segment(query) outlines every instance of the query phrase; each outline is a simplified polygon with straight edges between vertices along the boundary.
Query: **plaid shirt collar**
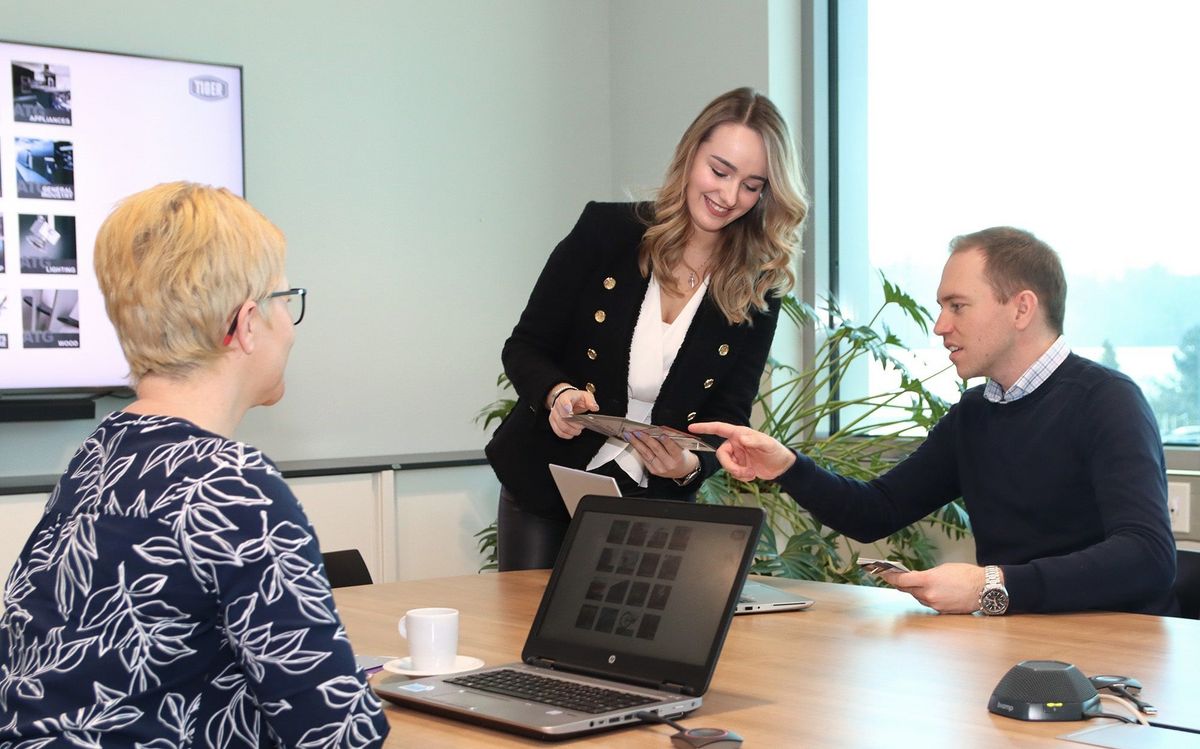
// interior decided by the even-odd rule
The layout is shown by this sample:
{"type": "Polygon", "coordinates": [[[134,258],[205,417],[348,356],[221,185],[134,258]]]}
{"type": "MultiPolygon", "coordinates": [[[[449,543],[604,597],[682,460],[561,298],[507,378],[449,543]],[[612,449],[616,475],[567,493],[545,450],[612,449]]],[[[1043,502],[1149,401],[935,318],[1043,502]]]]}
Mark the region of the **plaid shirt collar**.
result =
{"type": "Polygon", "coordinates": [[[1008,390],[1004,391],[998,383],[989,379],[985,387],[984,396],[990,403],[1009,403],[1029,395],[1048,379],[1051,375],[1065,360],[1070,353],[1064,337],[1060,335],[1047,351],[1024,372],[1008,390]]]}

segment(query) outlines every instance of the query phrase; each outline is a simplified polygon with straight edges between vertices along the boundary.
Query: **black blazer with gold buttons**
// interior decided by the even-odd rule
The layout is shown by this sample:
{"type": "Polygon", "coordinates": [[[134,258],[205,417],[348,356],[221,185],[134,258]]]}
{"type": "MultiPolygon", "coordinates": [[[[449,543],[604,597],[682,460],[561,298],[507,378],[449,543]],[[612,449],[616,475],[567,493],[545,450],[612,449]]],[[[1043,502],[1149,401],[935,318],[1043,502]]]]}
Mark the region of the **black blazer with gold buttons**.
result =
{"type": "MultiPolygon", "coordinates": [[[[583,469],[606,438],[589,430],[568,441],[553,434],[544,403],[551,387],[563,381],[592,391],[603,414],[623,415],[627,412],[629,355],[634,330],[648,284],[638,268],[638,248],[646,226],[638,217],[635,203],[588,203],[572,232],[552,252],[502,353],[504,369],[518,393],[518,402],[485,449],[496,475],[523,509],[545,517],[567,518],[547,465],[553,463],[583,469]]],[[[707,295],[701,302],[653,407],[651,423],[685,429],[690,422],[716,420],[747,425],[776,327],[780,300],[771,297],[768,311],[752,313],[751,324],[730,325],[707,295]]],[[[719,467],[712,453],[699,453],[702,474],[682,488],[673,480],[649,475],[647,490],[650,497],[690,500],[704,479],[719,467]]]]}

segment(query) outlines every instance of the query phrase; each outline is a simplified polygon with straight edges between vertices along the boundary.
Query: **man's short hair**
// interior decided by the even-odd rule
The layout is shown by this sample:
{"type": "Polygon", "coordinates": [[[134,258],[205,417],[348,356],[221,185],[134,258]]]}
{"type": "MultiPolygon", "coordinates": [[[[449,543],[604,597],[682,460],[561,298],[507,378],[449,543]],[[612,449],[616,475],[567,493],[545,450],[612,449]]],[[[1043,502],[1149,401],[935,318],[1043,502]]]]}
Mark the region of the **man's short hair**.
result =
{"type": "Polygon", "coordinates": [[[180,377],[219,358],[226,349],[222,341],[234,314],[245,301],[265,298],[283,278],[286,246],[282,232],[245,201],[228,190],[186,182],[164,183],[121,200],[99,229],[96,239],[94,264],[108,314],[115,327],[135,383],[148,373],[180,377]]]}
{"type": "Polygon", "coordinates": [[[1044,242],[1029,232],[1011,227],[993,227],[954,238],[950,243],[951,254],[979,248],[985,258],[985,274],[999,301],[1005,303],[1020,291],[1028,289],[1034,292],[1045,311],[1047,323],[1056,334],[1061,335],[1063,331],[1067,288],[1064,271],[1058,254],[1044,242]]]}

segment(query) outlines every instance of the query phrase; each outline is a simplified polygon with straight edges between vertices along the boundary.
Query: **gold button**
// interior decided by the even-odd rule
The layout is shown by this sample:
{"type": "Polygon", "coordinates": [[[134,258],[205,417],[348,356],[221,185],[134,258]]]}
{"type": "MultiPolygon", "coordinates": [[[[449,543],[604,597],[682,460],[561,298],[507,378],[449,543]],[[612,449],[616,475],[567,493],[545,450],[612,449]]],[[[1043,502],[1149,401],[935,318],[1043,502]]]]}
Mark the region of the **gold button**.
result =
{"type": "Polygon", "coordinates": [[[712,387],[715,381],[711,378],[704,380],[703,386],[706,390],[712,387]]]}
{"type": "Polygon", "coordinates": [[[594,318],[597,323],[603,323],[606,319],[606,314],[604,310],[597,310],[594,314],[594,318]]]}
{"type": "Polygon", "coordinates": [[[594,384],[589,382],[590,383],[586,383],[585,388],[588,392],[594,395],[596,388],[594,384]]]}
{"type": "Polygon", "coordinates": [[[610,276],[605,278],[603,282],[604,289],[611,290],[616,286],[616,279],[610,276]]]}
{"type": "Polygon", "coordinates": [[[718,348],[718,355],[724,357],[729,353],[730,348],[728,344],[721,344],[718,348]]]}
{"type": "Polygon", "coordinates": [[[688,414],[686,418],[689,422],[694,420],[698,413],[693,411],[688,414]]]}
{"type": "Polygon", "coordinates": [[[586,354],[587,352],[587,357],[591,360],[595,360],[597,357],[597,353],[594,349],[588,348],[586,354]]]}

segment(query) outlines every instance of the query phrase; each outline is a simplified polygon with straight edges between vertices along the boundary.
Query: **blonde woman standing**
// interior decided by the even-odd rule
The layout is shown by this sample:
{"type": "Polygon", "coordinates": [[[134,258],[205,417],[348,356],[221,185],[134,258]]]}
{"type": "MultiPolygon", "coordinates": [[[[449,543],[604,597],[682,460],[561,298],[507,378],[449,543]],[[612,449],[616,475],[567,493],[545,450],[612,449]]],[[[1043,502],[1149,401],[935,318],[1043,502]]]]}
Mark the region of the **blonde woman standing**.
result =
{"type": "Polygon", "coordinates": [[[632,434],[608,439],[567,419],[572,413],[597,412],[684,430],[694,420],[720,419],[746,425],[775,330],[780,296],[792,288],[799,230],[807,211],[805,192],[786,123],[771,100],[747,87],[723,94],[706,107],[684,133],[653,204],[589,203],[572,231],[551,254],[502,353],[504,367],[518,394],[518,403],[487,446],[487,456],[502,484],[498,516],[499,565],[502,570],[552,567],[569,520],[547,468],[550,462],[614,476],[624,495],[687,500],[718,466],[711,454],[682,450],[673,443],[632,434]]]}

